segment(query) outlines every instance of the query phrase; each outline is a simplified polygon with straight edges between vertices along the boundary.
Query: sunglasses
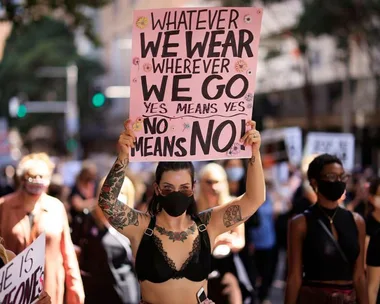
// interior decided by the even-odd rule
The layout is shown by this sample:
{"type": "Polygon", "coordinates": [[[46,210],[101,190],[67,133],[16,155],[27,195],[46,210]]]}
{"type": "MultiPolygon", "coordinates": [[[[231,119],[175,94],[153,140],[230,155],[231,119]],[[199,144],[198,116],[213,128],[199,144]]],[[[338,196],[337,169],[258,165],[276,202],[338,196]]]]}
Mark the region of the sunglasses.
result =
{"type": "MultiPolygon", "coordinates": [[[[160,193],[162,196],[166,196],[176,191],[173,190],[175,189],[169,188],[164,189],[158,188],[160,193]]],[[[184,195],[188,197],[191,197],[193,194],[193,190],[189,188],[187,189],[181,189],[177,192],[179,192],[184,195]]]]}

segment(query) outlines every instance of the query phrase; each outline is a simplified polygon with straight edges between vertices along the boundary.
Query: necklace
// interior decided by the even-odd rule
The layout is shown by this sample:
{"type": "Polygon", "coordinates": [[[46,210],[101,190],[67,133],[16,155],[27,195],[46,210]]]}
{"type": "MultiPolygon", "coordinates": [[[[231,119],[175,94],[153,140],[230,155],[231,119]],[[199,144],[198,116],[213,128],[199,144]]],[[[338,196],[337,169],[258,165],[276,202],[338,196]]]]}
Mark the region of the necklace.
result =
{"type": "Polygon", "coordinates": [[[168,236],[170,240],[174,241],[173,242],[177,241],[181,241],[184,242],[190,234],[194,234],[196,227],[195,223],[194,222],[186,231],[176,232],[168,230],[167,230],[163,227],[161,227],[157,225],[155,227],[158,232],[162,235],[168,236]]]}
{"type": "Polygon", "coordinates": [[[332,223],[333,225],[333,221],[335,216],[336,215],[339,208],[338,206],[335,211],[331,217],[318,205],[319,208],[329,220],[331,225],[332,223]]]}

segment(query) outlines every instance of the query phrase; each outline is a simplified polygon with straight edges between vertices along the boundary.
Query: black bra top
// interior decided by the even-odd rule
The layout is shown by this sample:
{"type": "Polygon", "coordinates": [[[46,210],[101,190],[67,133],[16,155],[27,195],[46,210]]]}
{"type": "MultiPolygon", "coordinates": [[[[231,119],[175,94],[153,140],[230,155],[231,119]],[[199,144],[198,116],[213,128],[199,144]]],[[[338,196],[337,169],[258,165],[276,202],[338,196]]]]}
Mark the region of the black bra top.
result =
{"type": "Polygon", "coordinates": [[[156,218],[152,216],[149,226],[144,233],[136,255],[136,261],[135,266],[138,279],[141,281],[147,280],[154,283],[161,283],[173,279],[177,279],[186,278],[191,281],[199,282],[207,279],[211,268],[211,249],[209,237],[205,225],[203,225],[199,218],[195,217],[193,219],[197,225],[199,233],[193,243],[193,247],[188,258],[179,270],[177,270],[175,264],[170,258],[167,253],[163,248],[162,241],[152,233],[155,226],[156,218]]]}
{"type": "Polygon", "coordinates": [[[0,258],[0,270],[5,264],[2,258],[0,258]]]}
{"type": "Polygon", "coordinates": [[[334,281],[339,280],[352,281],[355,263],[360,253],[360,247],[358,239],[358,231],[352,212],[339,207],[333,210],[320,207],[317,203],[304,212],[307,224],[307,232],[303,246],[303,260],[304,280],[309,281],[313,280],[322,281],[334,281]],[[326,228],[332,233],[330,221],[327,215],[331,218],[334,214],[333,223],[338,235],[336,243],[319,222],[323,222],[326,228]],[[337,244],[339,244],[341,250],[339,250],[337,244]]]}

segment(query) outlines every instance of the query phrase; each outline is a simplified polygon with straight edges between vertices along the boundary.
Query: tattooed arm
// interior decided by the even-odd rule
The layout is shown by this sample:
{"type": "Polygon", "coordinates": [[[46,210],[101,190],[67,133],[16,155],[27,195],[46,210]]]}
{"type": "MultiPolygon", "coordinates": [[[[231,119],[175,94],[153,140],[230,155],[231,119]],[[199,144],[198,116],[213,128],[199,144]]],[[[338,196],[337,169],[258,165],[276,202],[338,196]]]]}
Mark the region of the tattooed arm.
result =
{"type": "Polygon", "coordinates": [[[224,205],[213,208],[212,211],[208,210],[200,214],[201,218],[207,218],[207,223],[209,227],[208,231],[211,238],[214,238],[220,234],[230,230],[247,220],[251,216],[252,216],[265,200],[265,183],[259,148],[261,142],[259,133],[255,128],[255,122],[250,122],[252,129],[243,136],[242,141],[247,145],[252,145],[252,155],[248,165],[246,183],[246,193],[224,205]]]}
{"type": "Polygon", "coordinates": [[[99,205],[111,225],[129,238],[134,237],[136,230],[144,229],[148,226],[149,220],[149,216],[131,208],[122,202],[118,200],[118,198],[125,176],[125,170],[128,164],[128,158],[122,160],[118,158],[106,178],[101,189],[99,197],[99,205]]]}
{"type": "Polygon", "coordinates": [[[141,234],[148,226],[150,218],[149,216],[129,207],[118,199],[125,176],[125,171],[129,162],[129,149],[134,146],[135,136],[132,130],[128,127],[129,121],[125,122],[125,131],[120,135],[119,140],[120,151],[118,157],[106,178],[100,191],[98,204],[106,218],[113,227],[126,236],[131,239],[139,238],[141,234]]]}

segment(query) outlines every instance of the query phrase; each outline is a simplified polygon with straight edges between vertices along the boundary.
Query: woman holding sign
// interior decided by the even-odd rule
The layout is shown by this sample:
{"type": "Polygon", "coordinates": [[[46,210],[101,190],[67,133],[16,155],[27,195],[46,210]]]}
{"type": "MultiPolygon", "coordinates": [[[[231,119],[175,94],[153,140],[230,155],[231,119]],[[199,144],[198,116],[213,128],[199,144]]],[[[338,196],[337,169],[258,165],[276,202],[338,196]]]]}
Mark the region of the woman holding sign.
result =
{"type": "MultiPolygon", "coordinates": [[[[3,240],[0,236],[0,269],[16,257],[15,253],[11,251],[6,249],[3,245],[3,240]]],[[[37,304],[51,304],[51,299],[48,293],[44,291],[42,291],[42,292],[39,297],[39,298],[36,303],[37,304]]]]}
{"type": "Polygon", "coordinates": [[[252,156],[249,163],[247,174],[247,192],[241,196],[224,205],[196,214],[196,208],[193,194],[194,184],[194,168],[191,162],[160,162],[157,167],[154,186],[155,192],[148,208],[149,214],[140,213],[117,200],[124,177],[124,173],[129,162],[130,147],[134,147],[136,137],[130,126],[130,121],[126,121],[125,129],[119,137],[120,152],[117,159],[103,184],[99,199],[99,205],[111,224],[121,233],[128,237],[131,241],[133,254],[136,260],[136,271],[140,283],[143,303],[179,303],[183,304],[210,303],[207,297],[207,279],[210,269],[210,261],[213,245],[217,236],[234,228],[248,219],[259,207],[265,200],[265,185],[259,149],[261,140],[259,132],[255,128],[255,121],[247,124],[252,128],[242,137],[241,142],[252,147],[252,156]]]}

